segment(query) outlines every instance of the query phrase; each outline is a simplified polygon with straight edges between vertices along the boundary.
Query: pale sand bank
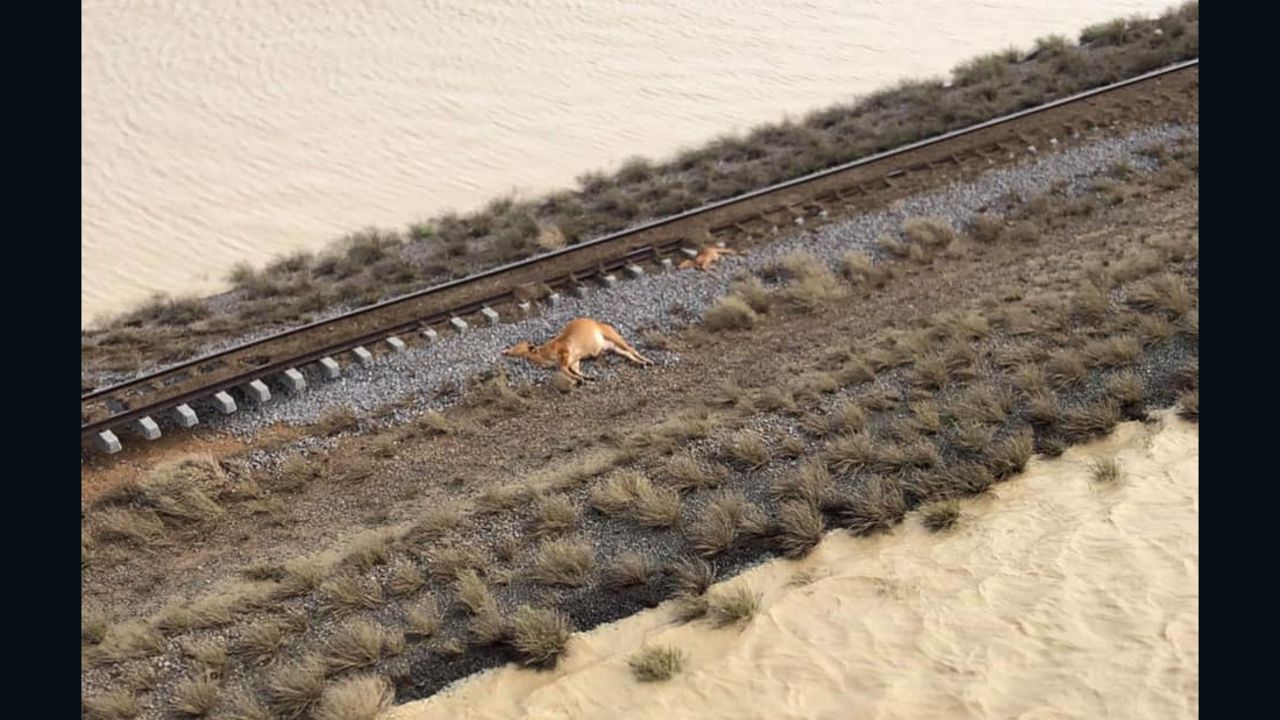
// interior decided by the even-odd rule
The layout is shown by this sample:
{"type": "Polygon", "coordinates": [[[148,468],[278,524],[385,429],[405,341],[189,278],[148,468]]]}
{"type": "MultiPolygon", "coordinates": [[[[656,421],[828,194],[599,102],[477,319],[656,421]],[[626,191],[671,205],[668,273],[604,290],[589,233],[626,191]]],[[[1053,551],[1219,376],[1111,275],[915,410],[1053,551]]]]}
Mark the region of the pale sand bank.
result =
{"type": "Polygon", "coordinates": [[[536,718],[954,718],[1189,718],[1198,716],[1198,428],[1166,412],[1158,425],[1121,424],[1110,438],[1067,451],[1059,460],[1034,459],[1026,473],[998,487],[992,495],[965,503],[961,523],[950,532],[931,536],[914,516],[890,534],[865,540],[834,532],[806,560],[769,562],[723,584],[744,583],[763,595],[760,613],[744,628],[714,629],[705,622],[677,626],[666,605],[574,637],[567,657],[554,672],[536,672],[508,666],[472,678],[434,697],[392,709],[393,720],[536,718]],[[630,674],[626,659],[645,642],[671,644],[687,653],[685,672],[664,684],[638,683],[630,674]],[[1099,486],[1090,479],[1094,459],[1118,457],[1124,476],[1116,486],[1099,486]],[[815,578],[809,584],[790,584],[805,573],[815,578]]]}

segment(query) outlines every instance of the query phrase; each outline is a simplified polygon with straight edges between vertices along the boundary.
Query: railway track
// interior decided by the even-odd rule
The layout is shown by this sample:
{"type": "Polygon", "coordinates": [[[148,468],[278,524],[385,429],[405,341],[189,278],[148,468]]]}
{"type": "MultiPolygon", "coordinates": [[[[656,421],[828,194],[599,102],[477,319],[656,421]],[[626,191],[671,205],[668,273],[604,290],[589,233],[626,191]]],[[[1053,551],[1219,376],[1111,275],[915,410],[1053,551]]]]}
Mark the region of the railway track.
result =
{"type": "Polygon", "coordinates": [[[377,353],[401,351],[411,344],[435,342],[448,333],[469,331],[473,325],[516,319],[534,311],[539,303],[555,303],[564,294],[579,294],[596,285],[613,285],[622,276],[669,268],[708,239],[746,244],[764,241],[787,225],[819,224],[916,191],[937,181],[956,179],[1077,138],[1091,130],[1125,123],[1176,119],[1198,96],[1198,63],[1195,59],[974,125],[567,248],[511,264],[229,348],[114,385],[82,393],[82,442],[109,453],[122,449],[116,431],[127,427],[142,438],[158,439],[161,425],[187,428],[198,423],[197,411],[231,413],[242,405],[267,402],[274,392],[302,392],[307,382],[300,368],[315,364],[314,378],[337,378],[350,363],[370,363],[377,353]]]}

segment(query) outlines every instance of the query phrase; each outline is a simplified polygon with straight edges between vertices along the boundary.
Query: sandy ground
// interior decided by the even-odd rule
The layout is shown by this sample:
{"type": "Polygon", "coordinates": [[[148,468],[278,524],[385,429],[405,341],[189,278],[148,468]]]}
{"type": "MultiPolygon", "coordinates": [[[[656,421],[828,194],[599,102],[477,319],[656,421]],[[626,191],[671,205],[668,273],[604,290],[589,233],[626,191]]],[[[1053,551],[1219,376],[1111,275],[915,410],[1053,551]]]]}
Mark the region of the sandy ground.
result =
{"type": "Polygon", "coordinates": [[[1107,439],[1071,449],[1057,460],[1034,459],[1026,472],[989,495],[965,504],[958,527],[934,536],[913,519],[889,534],[865,540],[834,532],[803,562],[771,561],[724,584],[745,584],[763,597],[760,612],[742,628],[713,629],[707,622],[677,625],[667,604],[574,638],[568,658],[552,673],[507,666],[463,682],[448,692],[392,710],[394,720],[445,718],[800,718],[857,717],[1182,718],[1198,716],[1198,429],[1166,412],[1153,424],[1124,423],[1107,439]],[[684,672],[662,685],[641,684],[630,676],[627,658],[644,643],[671,644],[687,653],[684,672]],[[1124,473],[1116,485],[1100,485],[1090,478],[1093,461],[1115,457],[1124,473]]]}
{"type": "Polygon", "coordinates": [[[1081,1],[1003,0],[958,5],[944,0],[773,2],[679,2],[562,4],[513,2],[451,3],[392,0],[358,4],[320,0],[231,3],[113,0],[82,3],[82,323],[138,302],[155,290],[176,294],[216,292],[231,264],[244,259],[260,266],[278,254],[322,245],[366,225],[401,226],[451,208],[465,211],[511,189],[527,193],[568,185],[585,170],[616,167],[627,155],[667,156],[681,147],[883,87],[901,78],[940,75],[970,56],[1056,32],[1073,36],[1085,25],[1131,14],[1155,14],[1172,4],[1165,0],[1081,1]]]}

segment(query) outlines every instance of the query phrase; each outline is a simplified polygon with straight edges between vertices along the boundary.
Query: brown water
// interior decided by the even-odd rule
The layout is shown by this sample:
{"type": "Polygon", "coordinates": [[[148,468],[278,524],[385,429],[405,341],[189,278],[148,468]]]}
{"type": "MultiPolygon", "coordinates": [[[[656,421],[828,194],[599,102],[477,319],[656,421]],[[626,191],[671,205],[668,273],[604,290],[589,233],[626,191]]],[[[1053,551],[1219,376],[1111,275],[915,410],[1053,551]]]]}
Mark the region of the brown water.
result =
{"type": "Polygon", "coordinates": [[[1070,450],[1058,460],[1033,460],[1027,471],[986,497],[966,503],[960,524],[948,533],[929,535],[913,516],[891,534],[867,540],[834,532],[803,562],[769,562],[725,583],[746,585],[763,596],[759,614],[742,628],[714,629],[705,622],[677,625],[666,605],[572,638],[568,655],[553,673],[504,667],[463,682],[447,693],[392,710],[392,720],[544,718],[735,718],[1107,718],[1167,720],[1198,717],[1198,430],[1168,414],[1155,428],[1127,422],[1106,440],[1070,450]],[[645,642],[674,645],[687,653],[686,670],[665,684],[639,683],[630,676],[626,659],[645,642]],[[1092,461],[1118,457],[1125,475],[1117,485],[1100,487],[1089,478],[1092,461]],[[792,584],[806,574],[812,582],[792,584]]]}
{"type": "Polygon", "coordinates": [[[125,308],[156,291],[181,294],[218,292],[227,270],[240,259],[258,264],[300,248],[316,249],[344,233],[369,225],[400,226],[450,208],[466,210],[513,189],[528,194],[567,185],[586,170],[614,167],[631,154],[661,157],[716,136],[837,102],[903,78],[943,74],[961,59],[1054,32],[1072,35],[1086,24],[1132,13],[1156,14],[1168,0],[988,0],[968,4],[944,0],[727,0],[620,2],[382,0],[378,3],[325,0],[83,0],[82,10],[82,323],[125,308]]]}

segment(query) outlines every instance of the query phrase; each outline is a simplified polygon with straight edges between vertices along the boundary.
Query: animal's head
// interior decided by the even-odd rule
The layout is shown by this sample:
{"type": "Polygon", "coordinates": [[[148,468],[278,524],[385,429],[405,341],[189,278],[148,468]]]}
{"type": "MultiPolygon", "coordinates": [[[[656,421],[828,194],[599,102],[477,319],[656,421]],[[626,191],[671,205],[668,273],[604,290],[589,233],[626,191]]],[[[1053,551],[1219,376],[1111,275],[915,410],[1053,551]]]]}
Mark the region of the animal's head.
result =
{"type": "Polygon", "coordinates": [[[529,341],[522,341],[510,347],[502,350],[502,355],[508,357],[532,359],[534,347],[529,341]]]}

